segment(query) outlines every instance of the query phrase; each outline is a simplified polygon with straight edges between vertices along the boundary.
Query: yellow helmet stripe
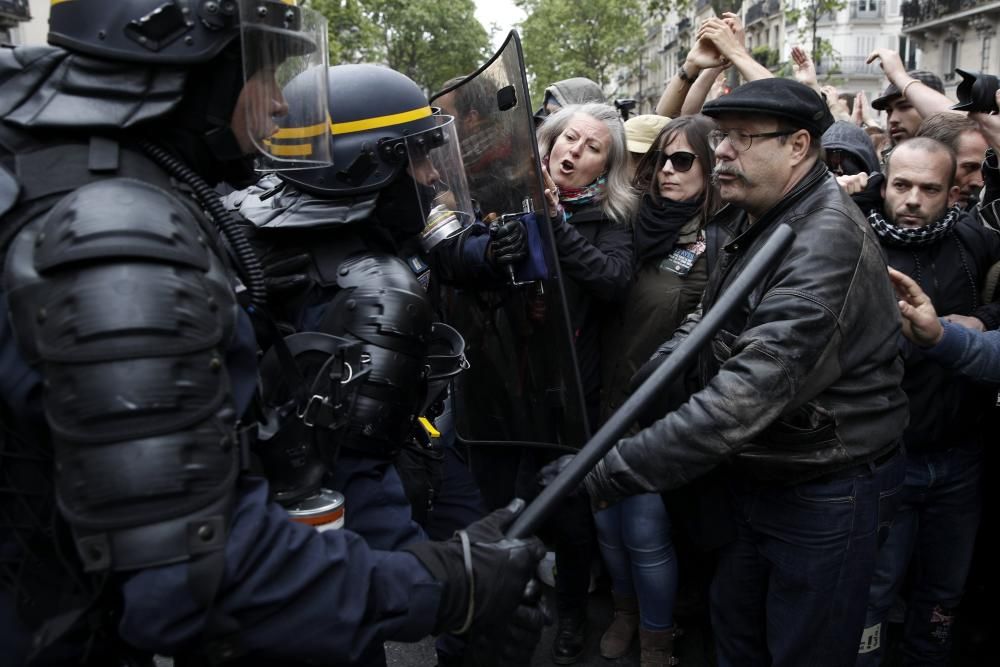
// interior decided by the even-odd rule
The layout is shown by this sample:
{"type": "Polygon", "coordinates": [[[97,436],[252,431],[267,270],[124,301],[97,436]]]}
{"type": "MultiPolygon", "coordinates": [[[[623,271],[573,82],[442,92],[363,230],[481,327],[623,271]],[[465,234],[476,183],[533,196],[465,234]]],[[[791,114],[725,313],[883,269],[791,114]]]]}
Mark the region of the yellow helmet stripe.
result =
{"type": "Polygon", "coordinates": [[[325,134],[330,123],[329,119],[325,122],[318,123],[310,126],[283,128],[280,129],[270,138],[279,140],[300,139],[318,136],[325,134]]]}
{"type": "Polygon", "coordinates": [[[50,5],[50,6],[54,6],[65,2],[72,1],[70,0],[51,0],[50,5]]]}
{"type": "Polygon", "coordinates": [[[299,144],[275,144],[265,140],[264,143],[271,154],[280,157],[303,157],[312,155],[313,151],[313,147],[311,143],[299,144]]]}
{"type": "Polygon", "coordinates": [[[330,127],[331,133],[337,135],[358,132],[395,125],[432,116],[432,110],[430,106],[426,106],[409,111],[353,121],[335,123],[331,122],[330,127]]]}

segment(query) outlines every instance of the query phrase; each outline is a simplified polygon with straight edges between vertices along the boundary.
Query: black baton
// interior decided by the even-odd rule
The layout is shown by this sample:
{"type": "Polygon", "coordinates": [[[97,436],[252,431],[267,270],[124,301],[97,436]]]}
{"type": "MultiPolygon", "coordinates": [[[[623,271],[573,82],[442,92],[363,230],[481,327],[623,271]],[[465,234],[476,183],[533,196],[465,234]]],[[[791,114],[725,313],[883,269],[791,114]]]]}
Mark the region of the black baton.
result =
{"type": "Polygon", "coordinates": [[[517,539],[532,534],[557,503],[574,490],[593,467],[615,444],[641,411],[645,410],[659,391],[681,373],[722,326],[723,322],[749,294],[762,279],[782,258],[796,237],[789,225],[781,224],[686,338],[608,420],[562,471],[514,521],[507,533],[507,537],[517,539]]]}

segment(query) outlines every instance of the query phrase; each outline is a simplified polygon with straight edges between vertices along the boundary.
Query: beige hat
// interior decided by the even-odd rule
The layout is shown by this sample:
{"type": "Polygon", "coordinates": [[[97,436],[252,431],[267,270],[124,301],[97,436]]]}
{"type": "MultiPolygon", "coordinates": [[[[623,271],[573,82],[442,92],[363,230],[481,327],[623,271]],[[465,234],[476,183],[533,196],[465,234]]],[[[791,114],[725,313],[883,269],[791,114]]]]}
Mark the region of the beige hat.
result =
{"type": "Polygon", "coordinates": [[[661,130],[671,120],[669,117],[651,114],[644,114],[631,117],[624,124],[628,151],[642,154],[646,153],[661,130]]]}

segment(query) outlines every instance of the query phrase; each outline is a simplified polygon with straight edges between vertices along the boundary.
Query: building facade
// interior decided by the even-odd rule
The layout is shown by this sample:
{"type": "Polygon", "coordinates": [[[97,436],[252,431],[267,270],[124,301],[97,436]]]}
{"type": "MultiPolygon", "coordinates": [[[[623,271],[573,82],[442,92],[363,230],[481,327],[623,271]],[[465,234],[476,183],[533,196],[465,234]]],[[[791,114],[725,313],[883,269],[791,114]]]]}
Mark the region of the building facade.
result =
{"type": "Polygon", "coordinates": [[[19,26],[31,20],[31,13],[28,0],[0,0],[0,42],[9,43],[15,43],[15,35],[18,35],[20,31],[19,26]]]}
{"type": "Polygon", "coordinates": [[[29,44],[34,45],[42,45],[46,43],[51,0],[0,0],[0,41],[17,45],[29,44]],[[16,8],[18,17],[15,21],[8,12],[8,8],[16,8]]]}
{"type": "Polygon", "coordinates": [[[982,72],[997,75],[1000,71],[1000,50],[997,39],[997,30],[1000,25],[1000,1],[974,0],[909,0],[902,3],[903,33],[922,49],[925,67],[942,75],[946,88],[946,93],[955,98],[955,89],[960,79],[955,73],[956,67],[971,72],[982,72]]]}

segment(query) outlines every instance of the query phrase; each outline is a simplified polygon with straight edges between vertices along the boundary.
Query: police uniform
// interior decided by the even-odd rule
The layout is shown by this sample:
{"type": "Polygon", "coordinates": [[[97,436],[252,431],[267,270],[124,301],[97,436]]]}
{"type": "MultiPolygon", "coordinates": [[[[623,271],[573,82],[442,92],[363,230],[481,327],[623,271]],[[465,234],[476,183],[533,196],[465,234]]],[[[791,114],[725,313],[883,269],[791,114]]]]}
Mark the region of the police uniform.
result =
{"type": "MultiPolygon", "coordinates": [[[[334,166],[265,176],[255,185],[225,197],[226,207],[245,216],[271,288],[271,309],[285,330],[331,334],[358,341],[372,366],[358,393],[350,419],[336,437],[317,440],[313,452],[327,464],[324,484],[345,495],[347,528],[360,534],[375,549],[393,549],[428,538],[420,526],[427,526],[435,537],[446,538],[485,514],[474,481],[452,445],[438,444],[430,410],[449,379],[462,369],[462,338],[448,326],[433,321],[431,269],[419,240],[427,225],[426,214],[436,205],[431,198],[421,200],[422,189],[434,187],[416,182],[407,172],[410,148],[420,151],[419,160],[428,152],[449,145],[442,125],[451,119],[434,115],[418,86],[399,72],[371,65],[345,65],[330,68],[329,83],[336,91],[331,113],[334,166]]],[[[314,437],[300,430],[294,413],[286,413],[289,422],[277,427],[300,439],[314,437]]],[[[281,381],[279,368],[279,377],[262,377],[265,386],[281,381]]],[[[289,488],[285,494],[295,503],[300,494],[289,488]]],[[[282,452],[294,451],[279,434],[282,452]]],[[[452,192],[449,202],[461,199],[452,192]]],[[[375,655],[365,663],[379,662],[375,655]]]]}
{"type": "Polygon", "coordinates": [[[0,651],[7,664],[117,664],[147,660],[153,652],[217,662],[242,654],[265,660],[348,661],[388,638],[413,641],[433,631],[478,626],[486,612],[458,599],[486,594],[476,583],[448,573],[469,552],[472,569],[519,564],[500,606],[513,610],[533,563],[535,544],[484,557],[483,546],[497,539],[506,517],[484,525],[468,550],[460,544],[427,544],[420,553],[375,551],[350,531],[319,531],[291,522],[283,509],[269,500],[265,481],[245,475],[238,421],[256,385],[252,328],[235,295],[243,285],[256,305],[263,294],[258,268],[202,176],[245,173],[243,153],[228,124],[243,84],[243,64],[267,68],[287,38],[294,53],[325,53],[326,45],[303,34],[302,10],[288,0],[241,0],[237,3],[73,0],[52,6],[50,42],[65,48],[35,47],[0,50],[0,232],[6,257],[0,301],[0,367],[3,428],[0,507],[0,651]]]}

